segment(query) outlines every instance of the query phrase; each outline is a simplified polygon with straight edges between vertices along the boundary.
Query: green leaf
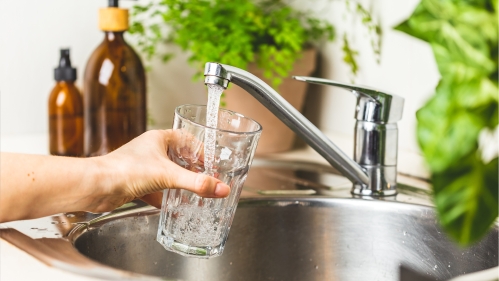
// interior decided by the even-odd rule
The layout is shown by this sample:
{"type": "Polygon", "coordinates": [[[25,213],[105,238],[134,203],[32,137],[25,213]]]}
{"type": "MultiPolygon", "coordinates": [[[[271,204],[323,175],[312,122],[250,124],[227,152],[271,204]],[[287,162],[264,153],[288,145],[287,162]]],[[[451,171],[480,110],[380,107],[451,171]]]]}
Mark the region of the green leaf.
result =
{"type": "Polygon", "coordinates": [[[476,153],[471,153],[457,162],[452,166],[441,173],[434,173],[432,177],[436,206],[439,218],[442,225],[449,235],[462,245],[468,245],[478,241],[485,234],[496,219],[498,215],[498,159],[496,158],[486,165],[479,158],[476,153]]]}
{"type": "Polygon", "coordinates": [[[345,35],[343,38],[343,45],[342,49],[344,53],[343,61],[348,65],[349,65],[353,74],[356,75],[358,71],[358,65],[356,61],[356,57],[359,53],[351,48],[348,40],[345,33],[345,35]]]}
{"type": "Polygon", "coordinates": [[[433,172],[441,172],[449,167],[458,159],[477,149],[477,141],[479,133],[486,123],[484,119],[469,113],[467,110],[456,106],[452,101],[452,87],[448,86],[441,82],[437,88],[437,94],[422,108],[416,113],[418,122],[417,126],[418,140],[428,164],[433,172]]]}
{"type": "Polygon", "coordinates": [[[173,54],[169,53],[165,54],[164,54],[161,59],[162,59],[163,62],[166,62],[170,60],[173,56],[173,54]]]}

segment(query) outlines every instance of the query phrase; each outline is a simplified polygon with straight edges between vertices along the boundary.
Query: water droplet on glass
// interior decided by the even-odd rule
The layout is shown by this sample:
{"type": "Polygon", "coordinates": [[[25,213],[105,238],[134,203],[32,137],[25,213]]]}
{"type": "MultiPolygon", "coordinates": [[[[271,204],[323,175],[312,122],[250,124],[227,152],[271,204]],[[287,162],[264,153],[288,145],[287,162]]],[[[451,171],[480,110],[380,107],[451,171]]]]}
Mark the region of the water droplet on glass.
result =
{"type": "Polygon", "coordinates": [[[407,232],[405,231],[404,230],[403,235],[406,236],[407,232]]]}
{"type": "Polygon", "coordinates": [[[451,266],[452,265],[448,265],[449,269],[451,266]]]}
{"type": "Polygon", "coordinates": [[[436,264],[434,267],[434,269],[435,271],[438,267],[436,264]]]}
{"type": "Polygon", "coordinates": [[[234,263],[230,262],[230,266],[231,265],[234,263]]]}
{"type": "Polygon", "coordinates": [[[315,269],[319,269],[319,265],[318,267],[316,264],[315,269]]]}

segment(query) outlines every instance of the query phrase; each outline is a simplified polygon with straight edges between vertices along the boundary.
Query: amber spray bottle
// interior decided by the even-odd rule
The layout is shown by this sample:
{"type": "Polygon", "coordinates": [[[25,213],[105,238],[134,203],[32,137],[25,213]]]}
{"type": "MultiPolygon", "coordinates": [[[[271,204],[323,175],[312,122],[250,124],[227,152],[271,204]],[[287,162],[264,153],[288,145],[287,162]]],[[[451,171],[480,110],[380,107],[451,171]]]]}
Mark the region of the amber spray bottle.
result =
{"type": "Polygon", "coordinates": [[[83,92],[85,115],[85,131],[84,152],[86,156],[94,156],[106,154],[118,148],[142,133],[146,131],[146,84],[144,67],[138,55],[124,40],[124,33],[128,28],[128,10],[119,8],[117,0],[109,0],[109,7],[99,10],[99,27],[104,33],[104,40],[93,53],[88,62],[85,72],[83,92]]]}
{"type": "Polygon", "coordinates": [[[70,55],[69,49],[61,49],[59,66],[54,71],[54,77],[57,82],[50,95],[48,104],[49,114],[49,140],[50,154],[64,156],[83,156],[83,103],[81,94],[75,85],[77,77],[76,69],[71,66],[70,55]]]}

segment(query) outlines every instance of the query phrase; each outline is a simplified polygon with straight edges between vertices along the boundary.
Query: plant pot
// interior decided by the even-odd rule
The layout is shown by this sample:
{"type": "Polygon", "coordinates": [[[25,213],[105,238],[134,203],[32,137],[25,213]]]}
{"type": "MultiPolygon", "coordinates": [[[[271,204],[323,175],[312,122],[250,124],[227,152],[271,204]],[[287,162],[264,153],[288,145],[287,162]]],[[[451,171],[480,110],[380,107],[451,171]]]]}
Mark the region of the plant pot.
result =
{"type": "MultiPolygon", "coordinates": [[[[253,97],[248,93],[236,85],[232,85],[229,89],[225,91],[225,99],[228,110],[229,109],[254,119],[262,125],[263,129],[262,134],[256,152],[257,155],[286,151],[292,148],[295,138],[295,134],[283,123],[253,97]]],[[[276,91],[301,113],[304,103],[306,94],[307,84],[290,78],[294,75],[308,76],[315,70],[316,64],[316,49],[308,49],[303,51],[302,56],[294,65],[290,77],[286,78],[276,91]]],[[[257,65],[253,63],[248,66],[248,71],[261,79],[270,85],[272,83],[263,77],[263,71],[256,66],[257,65]]]]}

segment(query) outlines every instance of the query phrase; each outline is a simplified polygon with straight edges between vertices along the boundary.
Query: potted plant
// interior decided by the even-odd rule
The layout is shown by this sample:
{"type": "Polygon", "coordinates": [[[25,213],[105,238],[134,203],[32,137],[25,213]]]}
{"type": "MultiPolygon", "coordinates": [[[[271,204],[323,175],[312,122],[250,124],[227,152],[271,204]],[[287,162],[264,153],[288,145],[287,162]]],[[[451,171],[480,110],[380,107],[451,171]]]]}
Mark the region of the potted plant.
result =
{"type": "MultiPolygon", "coordinates": [[[[138,47],[148,58],[158,54],[158,46],[165,42],[173,42],[190,53],[189,61],[195,65],[198,70],[196,76],[200,78],[205,62],[217,62],[245,69],[261,78],[273,87],[298,110],[302,108],[305,98],[306,84],[291,80],[290,75],[310,75],[315,69],[316,51],[312,44],[322,41],[334,40],[334,28],[328,21],[319,19],[307,13],[296,10],[281,0],[162,0],[143,6],[135,6],[132,12],[133,21],[129,32],[137,36],[138,47]]],[[[284,124],[249,95],[236,86],[228,89],[222,99],[222,105],[230,109],[256,119],[264,128],[257,152],[261,154],[288,150],[293,145],[294,135],[284,124]]],[[[349,48],[346,37],[344,37],[345,62],[349,63],[355,73],[355,52],[349,48]]],[[[371,23],[370,15],[358,5],[357,9],[363,17],[363,22],[371,23]]],[[[162,54],[164,62],[171,58],[171,54],[162,54]]]]}

